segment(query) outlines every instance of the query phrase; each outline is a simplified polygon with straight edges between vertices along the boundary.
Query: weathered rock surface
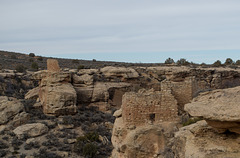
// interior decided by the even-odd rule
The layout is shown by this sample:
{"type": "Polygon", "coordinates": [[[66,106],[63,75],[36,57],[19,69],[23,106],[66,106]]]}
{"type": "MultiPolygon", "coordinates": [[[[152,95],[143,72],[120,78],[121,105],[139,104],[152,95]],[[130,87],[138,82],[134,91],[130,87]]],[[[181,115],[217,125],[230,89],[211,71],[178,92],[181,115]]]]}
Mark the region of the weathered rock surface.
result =
{"type": "Polygon", "coordinates": [[[22,103],[18,100],[14,98],[9,98],[5,96],[0,96],[0,125],[6,123],[16,115],[22,111],[23,111],[24,107],[22,103]]]}
{"type": "Polygon", "coordinates": [[[25,94],[25,99],[35,99],[36,100],[38,98],[39,94],[39,87],[36,87],[36,88],[29,90],[27,94],[25,94]]]}
{"type": "Polygon", "coordinates": [[[105,77],[109,78],[110,77],[122,77],[122,80],[127,79],[135,78],[139,77],[139,75],[137,71],[132,68],[120,67],[116,67],[108,66],[106,67],[105,67],[100,70],[105,76],[105,77]]]}
{"type": "Polygon", "coordinates": [[[240,157],[240,135],[234,133],[220,134],[215,131],[212,127],[208,126],[206,122],[203,120],[191,125],[182,128],[177,132],[175,134],[174,138],[172,139],[172,143],[173,145],[172,150],[176,158],[228,158],[236,158],[240,157]]]}
{"type": "Polygon", "coordinates": [[[19,126],[26,123],[29,119],[30,121],[30,114],[29,114],[25,112],[22,112],[18,114],[14,117],[12,122],[11,123],[12,126],[15,127],[19,126]]]}
{"type": "Polygon", "coordinates": [[[76,92],[72,85],[69,83],[67,84],[62,84],[58,85],[41,87],[39,95],[43,108],[44,113],[49,114],[59,115],[66,114],[71,114],[76,112],[76,99],[77,97],[76,92]]]}
{"type": "Polygon", "coordinates": [[[41,123],[34,123],[30,124],[27,124],[20,126],[13,130],[13,132],[19,137],[17,138],[21,138],[26,135],[29,137],[34,137],[39,136],[46,133],[47,131],[48,133],[48,127],[45,125],[41,123]]]}
{"type": "Polygon", "coordinates": [[[129,157],[146,158],[161,157],[161,158],[169,156],[173,156],[165,151],[167,148],[167,144],[170,137],[173,136],[173,131],[175,130],[175,126],[174,123],[164,123],[156,125],[148,125],[137,127],[134,126],[126,127],[123,121],[122,117],[118,117],[115,121],[112,134],[112,143],[114,147],[114,149],[112,153],[112,158],[124,158],[129,157]]]}
{"type": "Polygon", "coordinates": [[[75,84],[79,84],[92,85],[93,83],[93,76],[88,74],[86,74],[79,76],[75,74],[73,76],[73,83],[75,84]]]}
{"type": "Polygon", "coordinates": [[[47,67],[48,71],[59,72],[60,70],[60,68],[57,60],[53,59],[48,59],[47,62],[47,67]]]}
{"type": "Polygon", "coordinates": [[[220,90],[215,90],[210,92],[206,92],[201,94],[190,103],[185,105],[185,110],[190,113],[189,114],[193,116],[202,117],[207,120],[208,124],[213,127],[219,129],[219,132],[225,132],[227,129],[234,132],[240,133],[240,108],[239,104],[240,100],[240,87],[234,87],[236,88],[232,88],[220,90]]]}
{"type": "Polygon", "coordinates": [[[76,106],[77,96],[76,91],[73,87],[71,83],[71,74],[67,72],[63,72],[59,71],[59,67],[55,60],[54,61],[50,60],[49,62],[48,60],[48,66],[49,70],[45,71],[41,71],[34,74],[34,78],[40,80],[39,96],[41,103],[43,107],[43,112],[46,114],[61,115],[72,114],[76,113],[76,106]]]}

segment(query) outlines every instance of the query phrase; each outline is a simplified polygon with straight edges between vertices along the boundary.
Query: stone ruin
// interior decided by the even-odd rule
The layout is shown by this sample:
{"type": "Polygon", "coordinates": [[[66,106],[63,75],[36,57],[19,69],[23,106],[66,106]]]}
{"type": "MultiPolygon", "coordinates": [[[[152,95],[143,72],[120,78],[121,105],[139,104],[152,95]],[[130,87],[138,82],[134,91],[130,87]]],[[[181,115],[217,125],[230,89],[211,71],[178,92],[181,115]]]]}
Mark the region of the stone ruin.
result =
{"type": "Polygon", "coordinates": [[[47,62],[47,70],[40,71],[35,73],[34,75],[34,79],[38,79],[40,81],[39,88],[39,98],[41,103],[43,107],[43,112],[46,114],[59,115],[72,114],[76,113],[77,109],[76,104],[77,99],[77,95],[76,92],[71,83],[71,74],[68,72],[64,72],[60,71],[60,68],[58,64],[57,60],[52,59],[48,59],[47,62]]]}
{"type": "Polygon", "coordinates": [[[177,100],[174,97],[171,93],[170,89],[162,91],[155,91],[151,90],[147,91],[142,89],[138,93],[132,92],[125,93],[123,97],[122,106],[122,114],[123,120],[126,125],[133,125],[137,126],[147,124],[156,124],[167,121],[175,121],[178,116],[177,100]]]}

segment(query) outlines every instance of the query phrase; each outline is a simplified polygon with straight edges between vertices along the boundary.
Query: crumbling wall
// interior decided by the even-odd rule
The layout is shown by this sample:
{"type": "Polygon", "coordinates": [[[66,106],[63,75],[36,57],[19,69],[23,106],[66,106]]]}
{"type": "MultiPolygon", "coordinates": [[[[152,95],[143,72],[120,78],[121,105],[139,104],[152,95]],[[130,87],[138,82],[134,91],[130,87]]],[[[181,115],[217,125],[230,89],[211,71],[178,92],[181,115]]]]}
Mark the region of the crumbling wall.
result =
{"type": "Polygon", "coordinates": [[[133,125],[137,126],[147,124],[155,124],[166,121],[172,121],[176,120],[178,111],[177,108],[177,102],[176,100],[171,93],[170,89],[167,90],[161,91],[162,92],[158,91],[148,90],[150,91],[141,90],[137,93],[133,92],[125,93],[123,97],[122,106],[122,112],[123,120],[126,125],[133,125]]]}
{"type": "Polygon", "coordinates": [[[190,78],[187,78],[183,81],[179,82],[175,82],[167,80],[161,82],[161,91],[169,90],[170,89],[172,94],[175,98],[176,99],[180,109],[182,109],[185,104],[190,102],[192,100],[193,96],[193,80],[196,78],[192,77],[188,77],[190,78]]]}

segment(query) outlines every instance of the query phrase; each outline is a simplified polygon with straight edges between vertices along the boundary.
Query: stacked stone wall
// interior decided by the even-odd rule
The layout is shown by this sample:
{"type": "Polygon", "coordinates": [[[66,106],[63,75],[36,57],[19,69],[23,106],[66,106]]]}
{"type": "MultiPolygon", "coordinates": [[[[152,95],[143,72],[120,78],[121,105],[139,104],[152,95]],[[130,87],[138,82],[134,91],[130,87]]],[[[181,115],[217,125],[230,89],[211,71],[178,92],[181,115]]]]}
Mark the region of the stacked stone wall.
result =
{"type": "Polygon", "coordinates": [[[175,82],[166,80],[161,83],[161,89],[162,91],[170,89],[171,91],[171,92],[177,101],[180,108],[181,110],[185,104],[190,102],[192,100],[193,96],[193,84],[194,78],[192,77],[188,77],[190,78],[187,78],[183,81],[179,82],[175,82]]]}
{"type": "Polygon", "coordinates": [[[171,90],[166,90],[161,92],[159,91],[154,91],[156,92],[151,91],[134,93],[135,92],[126,93],[123,97],[122,110],[124,111],[122,112],[124,123],[127,125],[133,125],[137,126],[147,124],[155,124],[167,121],[172,121],[176,120],[177,116],[177,102],[171,93],[171,90]]]}

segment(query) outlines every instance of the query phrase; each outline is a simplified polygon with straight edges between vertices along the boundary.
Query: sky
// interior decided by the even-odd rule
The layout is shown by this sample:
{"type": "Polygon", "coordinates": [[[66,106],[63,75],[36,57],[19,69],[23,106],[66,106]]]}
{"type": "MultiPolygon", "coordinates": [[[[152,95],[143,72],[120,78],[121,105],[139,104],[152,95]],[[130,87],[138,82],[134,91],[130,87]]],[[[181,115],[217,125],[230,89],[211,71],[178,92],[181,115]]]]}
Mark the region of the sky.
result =
{"type": "Polygon", "coordinates": [[[145,62],[156,63],[163,62],[169,57],[173,58],[175,61],[181,58],[185,58],[189,61],[200,63],[212,63],[217,60],[223,61],[229,57],[235,60],[240,59],[240,0],[20,0],[0,0],[0,50],[28,53],[34,52],[36,55],[78,59],[113,61],[145,63],[145,62]]]}

